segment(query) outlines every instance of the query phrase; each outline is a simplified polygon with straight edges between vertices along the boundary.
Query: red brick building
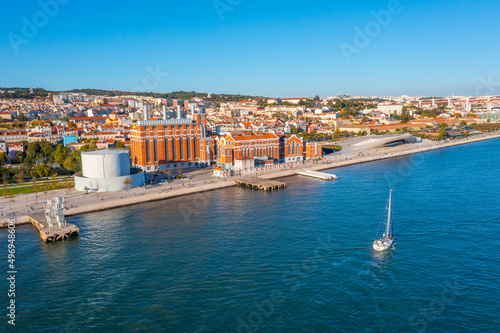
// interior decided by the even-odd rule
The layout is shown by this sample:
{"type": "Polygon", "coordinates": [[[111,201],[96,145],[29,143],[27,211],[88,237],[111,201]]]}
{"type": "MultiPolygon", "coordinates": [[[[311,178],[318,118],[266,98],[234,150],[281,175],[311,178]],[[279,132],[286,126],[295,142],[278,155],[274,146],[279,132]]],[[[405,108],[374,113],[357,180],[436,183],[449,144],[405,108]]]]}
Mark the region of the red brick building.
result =
{"type": "Polygon", "coordinates": [[[254,133],[250,132],[236,132],[217,138],[217,162],[222,165],[231,166],[233,165],[235,159],[240,159],[243,157],[249,157],[254,158],[279,160],[279,137],[273,133],[268,133],[258,132],[254,133]]]}
{"type": "Polygon", "coordinates": [[[285,163],[301,161],[305,160],[304,159],[304,146],[303,139],[298,137],[295,134],[290,136],[285,136],[280,139],[281,161],[285,163]]]}
{"type": "Polygon", "coordinates": [[[199,152],[199,160],[201,164],[205,165],[209,165],[216,161],[217,157],[216,156],[216,139],[213,137],[206,137],[200,139],[199,152]]]}
{"type": "Polygon", "coordinates": [[[307,142],[305,145],[305,156],[306,160],[314,160],[322,158],[323,153],[322,152],[322,143],[318,142],[307,142]]]}
{"type": "Polygon", "coordinates": [[[132,164],[146,171],[153,171],[158,168],[160,169],[179,168],[199,165],[200,159],[200,140],[206,136],[206,130],[204,125],[187,119],[171,119],[167,120],[159,120],[139,121],[134,129],[130,133],[132,164]]]}
{"type": "Polygon", "coordinates": [[[256,168],[263,166],[267,168],[276,163],[301,163],[307,160],[318,159],[322,157],[322,144],[318,142],[312,142],[304,143],[302,138],[300,138],[295,135],[280,137],[273,133],[268,133],[258,132],[254,133],[246,131],[244,132],[235,132],[216,138],[217,164],[224,170],[229,170],[246,173],[245,167],[252,168],[253,166],[244,165],[250,159],[254,161],[256,168]]]}

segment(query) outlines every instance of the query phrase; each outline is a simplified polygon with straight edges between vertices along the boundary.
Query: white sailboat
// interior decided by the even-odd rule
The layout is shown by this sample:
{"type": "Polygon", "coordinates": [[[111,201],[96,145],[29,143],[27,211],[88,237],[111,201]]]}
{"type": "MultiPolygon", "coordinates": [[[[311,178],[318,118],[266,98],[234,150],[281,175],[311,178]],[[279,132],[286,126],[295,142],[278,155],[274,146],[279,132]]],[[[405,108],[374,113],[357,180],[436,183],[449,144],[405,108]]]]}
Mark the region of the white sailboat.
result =
{"type": "Polygon", "coordinates": [[[392,188],[390,191],[387,221],[385,231],[382,238],[374,241],[373,246],[373,248],[377,251],[383,251],[388,250],[392,246],[394,241],[393,237],[392,218],[392,188]]]}

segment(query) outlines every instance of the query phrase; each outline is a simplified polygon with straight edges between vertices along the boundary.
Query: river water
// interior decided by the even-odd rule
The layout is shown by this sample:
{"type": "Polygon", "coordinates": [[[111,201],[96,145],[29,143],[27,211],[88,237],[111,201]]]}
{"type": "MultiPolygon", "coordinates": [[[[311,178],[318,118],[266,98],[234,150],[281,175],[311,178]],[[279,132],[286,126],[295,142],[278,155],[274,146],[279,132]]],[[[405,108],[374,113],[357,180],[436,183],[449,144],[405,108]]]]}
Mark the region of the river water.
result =
{"type": "MultiPolygon", "coordinates": [[[[330,182],[296,176],[282,179],[288,183],[288,189],[269,194],[237,187],[69,218],[69,222],[79,225],[81,234],[78,239],[52,244],[43,244],[32,226],[17,226],[16,327],[12,329],[3,313],[0,331],[40,332],[253,332],[498,332],[500,307],[500,176],[500,143],[497,139],[413,155],[330,170],[341,179],[330,182]],[[376,235],[380,236],[389,192],[393,188],[395,249],[386,253],[373,252],[371,245],[376,235]]],[[[6,278],[1,278],[0,293],[1,309],[8,306],[6,278]]],[[[7,245],[1,245],[2,273],[7,276],[7,245]]],[[[0,231],[0,244],[8,244],[6,229],[0,231]]]]}

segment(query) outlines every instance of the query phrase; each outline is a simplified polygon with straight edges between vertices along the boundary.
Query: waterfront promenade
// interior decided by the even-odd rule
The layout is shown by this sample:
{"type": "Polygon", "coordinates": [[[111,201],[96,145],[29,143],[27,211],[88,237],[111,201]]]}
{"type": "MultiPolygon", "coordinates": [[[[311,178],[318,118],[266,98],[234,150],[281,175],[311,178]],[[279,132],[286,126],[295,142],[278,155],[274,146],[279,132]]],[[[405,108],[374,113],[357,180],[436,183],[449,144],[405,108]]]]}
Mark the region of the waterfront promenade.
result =
{"type": "MultiPolygon", "coordinates": [[[[87,194],[73,190],[69,192],[65,190],[50,191],[46,194],[39,192],[37,203],[34,193],[14,196],[15,201],[9,204],[5,198],[0,200],[0,210],[2,214],[0,218],[0,223],[4,223],[9,219],[14,218],[17,224],[25,224],[29,223],[28,215],[35,213],[42,213],[46,200],[58,196],[64,196],[66,200],[66,216],[68,216],[129,206],[135,204],[160,200],[219,189],[237,185],[234,181],[238,176],[221,179],[214,177],[211,170],[199,170],[188,174],[192,179],[177,179],[170,183],[156,184],[120,192],[98,193],[91,193],[87,194]]],[[[247,176],[257,176],[267,179],[275,179],[295,175],[295,171],[300,169],[307,170],[325,170],[354,164],[363,163],[418,153],[496,138],[500,138],[500,133],[490,133],[462,139],[444,142],[437,142],[426,140],[419,143],[407,144],[394,147],[367,150],[344,154],[338,153],[329,155],[320,162],[291,167],[260,171],[256,174],[250,174],[247,176]]]]}

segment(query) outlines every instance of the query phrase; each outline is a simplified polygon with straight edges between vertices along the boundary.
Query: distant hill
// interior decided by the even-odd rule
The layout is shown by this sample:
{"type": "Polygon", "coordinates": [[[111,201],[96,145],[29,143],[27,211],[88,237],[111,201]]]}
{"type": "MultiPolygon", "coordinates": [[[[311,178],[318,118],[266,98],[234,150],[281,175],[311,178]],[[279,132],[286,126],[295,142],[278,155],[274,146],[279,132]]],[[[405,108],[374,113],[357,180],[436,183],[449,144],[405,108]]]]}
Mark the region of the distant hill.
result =
{"type": "Polygon", "coordinates": [[[157,98],[189,100],[196,98],[201,98],[210,102],[219,102],[242,101],[252,99],[260,99],[264,97],[258,96],[231,94],[216,94],[200,93],[193,91],[178,91],[167,93],[156,93],[150,92],[148,93],[120,91],[112,91],[97,89],[75,89],[67,91],[49,91],[42,88],[33,88],[33,93],[30,93],[30,88],[14,88],[0,88],[3,93],[0,93],[0,98],[12,99],[19,98],[47,97],[50,93],[54,94],[61,93],[85,93],[89,95],[100,96],[113,96],[128,95],[147,96],[157,98]],[[9,91],[13,91],[13,93],[9,93],[9,91]]]}
{"type": "Polygon", "coordinates": [[[134,95],[143,96],[147,96],[157,98],[174,99],[189,100],[195,98],[201,98],[207,101],[216,102],[241,101],[251,99],[258,99],[264,97],[258,96],[245,95],[231,94],[216,94],[200,93],[193,91],[177,91],[168,93],[138,92],[117,91],[113,91],[94,89],[74,89],[67,92],[81,93],[85,93],[89,95],[106,96],[134,95]]]}
{"type": "Polygon", "coordinates": [[[50,92],[42,88],[33,88],[33,93],[30,93],[30,88],[21,88],[15,87],[13,88],[0,88],[0,100],[1,98],[8,99],[23,98],[38,97],[44,97],[48,96],[49,93],[50,92]],[[8,92],[13,91],[12,94],[8,92]]]}

